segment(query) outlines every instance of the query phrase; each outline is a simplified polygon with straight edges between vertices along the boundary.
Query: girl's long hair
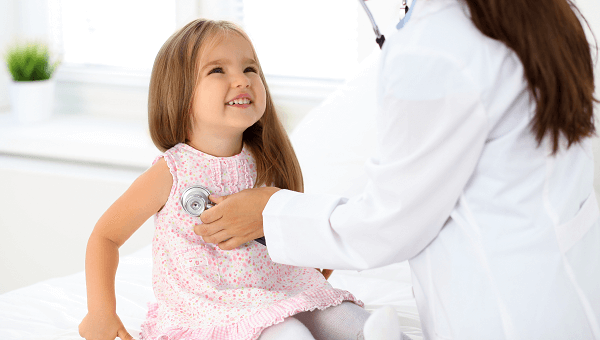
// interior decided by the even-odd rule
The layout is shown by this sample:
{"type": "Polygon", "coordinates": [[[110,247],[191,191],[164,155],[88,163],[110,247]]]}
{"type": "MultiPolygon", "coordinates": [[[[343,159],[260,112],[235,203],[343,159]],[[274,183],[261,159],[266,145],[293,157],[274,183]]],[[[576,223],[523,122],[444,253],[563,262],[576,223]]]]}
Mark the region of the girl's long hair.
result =
{"type": "Polygon", "coordinates": [[[561,135],[565,137],[569,147],[587,137],[595,134],[593,104],[598,101],[594,97],[594,79],[593,64],[590,47],[578,15],[589,26],[575,5],[569,0],[463,0],[470,10],[472,22],[485,35],[502,42],[516,53],[523,65],[529,91],[536,103],[536,110],[531,127],[539,145],[547,134],[551,140],[554,154],[558,151],[561,135]]]}
{"type": "MultiPolygon", "coordinates": [[[[227,34],[239,34],[247,40],[252,47],[255,59],[258,63],[258,58],[250,40],[243,30],[231,22],[198,19],[191,22],[173,34],[164,44],[156,56],[151,76],[148,103],[148,117],[150,134],[154,143],[162,152],[180,143],[188,143],[188,136],[192,129],[192,99],[195,91],[201,53],[227,34]]],[[[259,64],[259,74],[266,91],[266,108],[262,118],[243,133],[243,141],[252,153],[256,161],[258,177],[255,186],[266,185],[303,192],[303,181],[300,166],[290,141],[279,119],[264,75],[259,64]]]]}

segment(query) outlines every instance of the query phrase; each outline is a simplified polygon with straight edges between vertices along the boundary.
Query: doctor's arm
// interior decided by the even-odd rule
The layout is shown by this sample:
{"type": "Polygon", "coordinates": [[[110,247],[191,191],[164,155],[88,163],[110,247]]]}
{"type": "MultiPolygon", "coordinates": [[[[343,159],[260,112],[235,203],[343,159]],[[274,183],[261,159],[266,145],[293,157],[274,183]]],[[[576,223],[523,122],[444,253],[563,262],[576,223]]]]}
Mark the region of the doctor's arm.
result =
{"type": "MultiPolygon", "coordinates": [[[[380,90],[381,94],[377,119],[379,152],[366,163],[368,183],[362,194],[348,199],[329,195],[304,194],[283,190],[271,194],[261,217],[254,219],[262,223],[271,258],[277,262],[299,266],[344,269],[366,269],[409,259],[420,252],[436,237],[453,209],[476,165],[488,133],[487,118],[479,97],[479,91],[472,79],[454,60],[430,52],[413,49],[394,54],[384,61],[380,90]]],[[[220,219],[233,211],[215,210],[220,219]]],[[[253,199],[252,190],[247,190],[245,200],[253,199]]],[[[220,232],[229,237],[227,229],[221,227],[220,232]]],[[[214,235],[206,224],[206,235],[214,235]]],[[[263,196],[255,204],[262,205],[265,201],[263,196]]],[[[226,199],[234,203],[233,195],[226,199]]],[[[244,203],[238,200],[235,205],[239,206],[244,203]]]]}

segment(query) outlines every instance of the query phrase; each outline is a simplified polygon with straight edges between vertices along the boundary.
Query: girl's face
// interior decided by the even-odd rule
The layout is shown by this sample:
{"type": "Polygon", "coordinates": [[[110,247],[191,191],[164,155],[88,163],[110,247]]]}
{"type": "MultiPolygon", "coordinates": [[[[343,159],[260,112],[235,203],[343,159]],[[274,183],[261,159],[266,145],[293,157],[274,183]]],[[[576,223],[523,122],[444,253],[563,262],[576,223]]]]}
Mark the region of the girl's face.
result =
{"type": "Polygon", "coordinates": [[[214,38],[216,42],[203,52],[200,60],[198,80],[192,103],[193,125],[191,139],[222,138],[240,138],[243,131],[259,120],[265,112],[266,104],[266,91],[258,72],[259,68],[250,43],[237,33],[232,32],[214,38]]]}

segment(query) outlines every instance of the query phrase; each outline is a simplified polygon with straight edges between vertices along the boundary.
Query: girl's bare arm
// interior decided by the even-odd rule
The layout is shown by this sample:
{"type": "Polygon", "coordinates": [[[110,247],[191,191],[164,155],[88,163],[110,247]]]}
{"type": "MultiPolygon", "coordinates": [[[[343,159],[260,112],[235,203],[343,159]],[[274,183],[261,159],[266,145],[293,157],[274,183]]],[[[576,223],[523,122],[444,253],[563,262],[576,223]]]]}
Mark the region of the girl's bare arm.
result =
{"type": "Polygon", "coordinates": [[[81,336],[87,339],[113,339],[118,336],[123,335],[130,338],[116,314],[115,279],[119,255],[118,249],[147,219],[160,210],[167,200],[173,183],[172,177],[164,159],[160,159],[157,163],[137,178],[122,196],[114,202],[101,217],[95,226],[87,245],[85,266],[88,306],[88,314],[79,326],[81,336]]]}

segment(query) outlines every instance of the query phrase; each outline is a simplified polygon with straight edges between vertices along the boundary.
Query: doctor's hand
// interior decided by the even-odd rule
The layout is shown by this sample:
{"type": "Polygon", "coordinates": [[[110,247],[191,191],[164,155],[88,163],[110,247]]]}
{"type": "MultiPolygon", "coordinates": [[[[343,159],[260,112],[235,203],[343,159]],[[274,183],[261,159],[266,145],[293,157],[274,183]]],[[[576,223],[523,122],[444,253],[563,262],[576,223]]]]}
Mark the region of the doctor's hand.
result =
{"type": "Polygon", "coordinates": [[[206,210],[199,216],[203,224],[194,226],[194,232],[198,235],[202,237],[205,242],[216,244],[223,250],[232,250],[245,243],[260,237],[264,236],[263,229],[263,222],[262,213],[271,196],[281,189],[273,187],[263,187],[259,188],[247,189],[235,194],[228,196],[218,197],[211,195],[209,199],[217,205],[206,210]]]}

